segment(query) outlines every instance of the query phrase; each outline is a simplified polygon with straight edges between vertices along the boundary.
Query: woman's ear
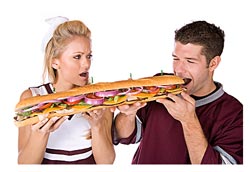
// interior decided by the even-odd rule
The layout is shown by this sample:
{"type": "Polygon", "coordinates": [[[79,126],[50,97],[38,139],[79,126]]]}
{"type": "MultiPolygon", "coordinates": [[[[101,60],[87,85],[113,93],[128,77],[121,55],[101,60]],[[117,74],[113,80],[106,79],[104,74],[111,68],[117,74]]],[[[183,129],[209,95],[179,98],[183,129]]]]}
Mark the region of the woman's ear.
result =
{"type": "Polygon", "coordinates": [[[61,68],[59,66],[59,60],[54,58],[52,61],[52,68],[57,70],[57,69],[61,68]]]}
{"type": "Polygon", "coordinates": [[[214,71],[218,66],[221,60],[221,57],[219,56],[215,56],[210,62],[209,66],[209,70],[212,71],[214,71]]]}

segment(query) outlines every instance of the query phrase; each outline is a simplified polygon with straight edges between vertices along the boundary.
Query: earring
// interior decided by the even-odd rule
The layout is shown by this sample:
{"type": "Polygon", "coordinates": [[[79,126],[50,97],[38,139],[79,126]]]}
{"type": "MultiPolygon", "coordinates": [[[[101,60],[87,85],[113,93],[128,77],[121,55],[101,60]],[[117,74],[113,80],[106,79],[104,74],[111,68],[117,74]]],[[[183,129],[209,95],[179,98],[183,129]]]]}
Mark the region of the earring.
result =
{"type": "Polygon", "coordinates": [[[53,68],[57,70],[60,69],[59,65],[55,63],[53,63],[52,65],[52,69],[53,68]]]}

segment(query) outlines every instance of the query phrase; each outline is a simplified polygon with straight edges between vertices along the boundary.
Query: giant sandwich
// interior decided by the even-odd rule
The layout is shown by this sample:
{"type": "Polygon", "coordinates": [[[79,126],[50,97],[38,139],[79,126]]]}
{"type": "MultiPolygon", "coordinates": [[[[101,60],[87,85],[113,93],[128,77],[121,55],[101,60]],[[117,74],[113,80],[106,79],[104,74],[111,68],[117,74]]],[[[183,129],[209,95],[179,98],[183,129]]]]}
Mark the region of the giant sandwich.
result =
{"type": "Polygon", "coordinates": [[[167,74],[158,76],[148,77],[137,79],[133,79],[123,80],[111,82],[101,82],[71,89],[67,91],[54,93],[46,95],[38,96],[31,97],[20,101],[16,104],[14,122],[17,127],[21,127],[39,122],[38,114],[48,114],[48,118],[55,116],[61,116],[72,115],[78,113],[85,112],[106,107],[118,106],[124,104],[132,104],[136,102],[146,102],[153,101],[159,98],[166,98],[168,93],[177,94],[181,93],[183,90],[182,86],[184,83],[183,79],[174,75],[167,74]]]}

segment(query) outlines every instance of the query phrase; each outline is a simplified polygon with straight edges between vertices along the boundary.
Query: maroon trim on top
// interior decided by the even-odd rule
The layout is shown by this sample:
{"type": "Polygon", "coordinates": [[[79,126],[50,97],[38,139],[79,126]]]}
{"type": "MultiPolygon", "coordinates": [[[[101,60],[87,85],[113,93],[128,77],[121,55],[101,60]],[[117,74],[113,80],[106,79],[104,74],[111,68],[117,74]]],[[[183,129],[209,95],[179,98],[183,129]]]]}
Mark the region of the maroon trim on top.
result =
{"type": "Polygon", "coordinates": [[[91,146],[90,148],[88,148],[77,150],[72,151],[60,150],[46,148],[46,152],[49,153],[54,154],[69,155],[73,155],[85,153],[93,149],[92,148],[91,146]]]}
{"type": "Polygon", "coordinates": [[[48,93],[48,94],[52,94],[53,92],[53,90],[51,90],[50,83],[46,83],[48,84],[44,84],[45,87],[48,93]]]}
{"type": "Polygon", "coordinates": [[[42,164],[96,164],[95,159],[94,161],[93,153],[91,156],[85,159],[78,160],[74,161],[65,161],[55,160],[51,160],[44,158],[42,162],[42,164]]]}

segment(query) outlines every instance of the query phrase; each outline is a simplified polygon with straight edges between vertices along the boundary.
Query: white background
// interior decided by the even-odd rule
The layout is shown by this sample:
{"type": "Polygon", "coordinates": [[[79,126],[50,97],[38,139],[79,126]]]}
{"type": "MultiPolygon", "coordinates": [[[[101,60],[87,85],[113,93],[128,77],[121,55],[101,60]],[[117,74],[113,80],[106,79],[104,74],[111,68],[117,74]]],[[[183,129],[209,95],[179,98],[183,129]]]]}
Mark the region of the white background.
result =
{"type": "Polygon", "coordinates": [[[78,171],[93,171],[142,171],[180,171],[189,169],[203,171],[227,170],[239,171],[245,168],[248,163],[248,136],[247,131],[249,120],[247,101],[249,95],[247,86],[249,70],[248,60],[249,56],[249,9],[246,4],[247,0],[227,1],[210,0],[206,1],[192,0],[177,0],[173,1],[155,0],[58,0],[31,1],[26,0],[9,0],[3,4],[1,0],[0,9],[1,18],[0,37],[1,53],[0,74],[1,78],[0,101],[1,110],[0,117],[0,158],[1,168],[10,168],[16,171],[33,171],[38,170],[43,171],[78,171]],[[22,91],[28,87],[40,84],[43,64],[43,55],[41,51],[41,42],[48,26],[43,19],[60,15],[68,18],[81,20],[92,30],[93,54],[93,60],[90,74],[94,78],[94,82],[127,79],[131,73],[134,78],[149,76],[161,71],[172,72],[172,59],[171,54],[173,49],[174,35],[174,30],[194,20],[205,20],[220,26],[226,32],[226,42],[221,64],[215,73],[215,80],[222,82],[226,91],[233,95],[244,104],[244,165],[235,167],[223,166],[211,166],[203,168],[199,166],[131,166],[130,163],[137,145],[122,145],[116,146],[117,157],[113,166],[67,166],[48,166],[16,166],[17,150],[17,128],[13,125],[14,108],[22,91]]]}

